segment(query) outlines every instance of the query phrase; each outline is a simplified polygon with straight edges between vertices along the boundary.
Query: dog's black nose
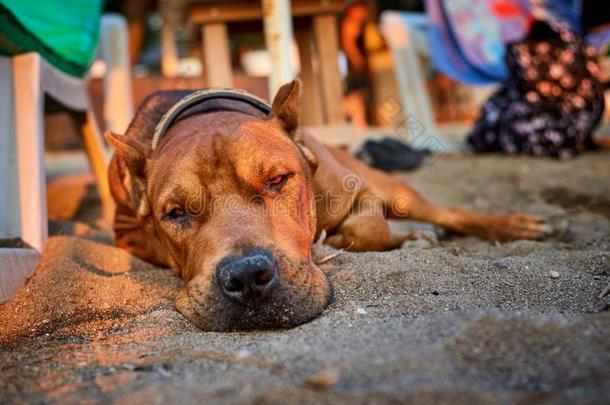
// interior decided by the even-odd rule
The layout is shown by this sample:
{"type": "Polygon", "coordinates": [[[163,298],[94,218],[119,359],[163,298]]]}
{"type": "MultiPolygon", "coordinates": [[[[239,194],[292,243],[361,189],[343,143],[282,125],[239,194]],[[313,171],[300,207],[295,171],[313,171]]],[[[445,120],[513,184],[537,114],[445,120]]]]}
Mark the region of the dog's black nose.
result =
{"type": "Polygon", "coordinates": [[[274,256],[268,250],[257,248],[248,251],[242,256],[236,255],[232,255],[225,258],[217,265],[216,272],[216,281],[222,292],[225,296],[234,301],[242,303],[255,303],[260,301],[267,297],[273,288],[278,283],[279,274],[277,262],[274,256]]]}

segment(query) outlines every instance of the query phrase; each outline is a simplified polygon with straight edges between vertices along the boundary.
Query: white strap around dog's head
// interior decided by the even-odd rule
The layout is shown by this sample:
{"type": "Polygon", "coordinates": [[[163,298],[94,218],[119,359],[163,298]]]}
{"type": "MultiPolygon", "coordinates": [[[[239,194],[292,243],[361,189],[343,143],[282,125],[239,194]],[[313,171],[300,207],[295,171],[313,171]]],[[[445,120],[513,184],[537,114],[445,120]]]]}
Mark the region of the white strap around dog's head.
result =
{"type": "Polygon", "coordinates": [[[244,102],[256,108],[267,115],[271,114],[271,106],[264,100],[243,90],[229,89],[207,89],[193,92],[179,101],[166,112],[162,117],[156,127],[154,133],[151,146],[154,151],[163,137],[178,117],[178,116],[191,107],[202,102],[213,99],[229,99],[244,102]]]}

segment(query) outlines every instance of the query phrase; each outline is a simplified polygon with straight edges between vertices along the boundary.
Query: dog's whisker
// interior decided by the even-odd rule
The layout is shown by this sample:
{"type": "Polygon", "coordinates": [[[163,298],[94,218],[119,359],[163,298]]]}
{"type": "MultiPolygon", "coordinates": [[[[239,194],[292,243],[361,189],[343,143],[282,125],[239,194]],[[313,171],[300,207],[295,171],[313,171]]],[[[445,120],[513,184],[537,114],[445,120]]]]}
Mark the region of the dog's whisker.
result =
{"type": "Polygon", "coordinates": [[[319,238],[318,239],[315,243],[316,246],[322,246],[324,243],[326,239],[327,235],[326,229],[323,229],[320,234],[319,238]]]}

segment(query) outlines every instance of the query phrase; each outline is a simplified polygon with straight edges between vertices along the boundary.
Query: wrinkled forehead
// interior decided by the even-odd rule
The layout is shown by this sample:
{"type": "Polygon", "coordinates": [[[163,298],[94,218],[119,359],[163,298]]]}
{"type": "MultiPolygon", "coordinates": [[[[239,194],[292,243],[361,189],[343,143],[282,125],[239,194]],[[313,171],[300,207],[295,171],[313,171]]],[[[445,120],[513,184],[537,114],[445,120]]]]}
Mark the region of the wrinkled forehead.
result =
{"type": "Polygon", "coordinates": [[[152,156],[149,177],[156,184],[151,184],[153,194],[158,194],[164,189],[179,184],[183,187],[198,187],[204,179],[206,183],[228,176],[245,179],[264,174],[272,168],[279,170],[299,170],[302,165],[300,153],[293,142],[277,123],[271,120],[263,120],[239,114],[230,114],[234,116],[220,117],[212,121],[198,117],[192,117],[178,123],[168,131],[167,136],[152,156]]]}
{"type": "Polygon", "coordinates": [[[294,143],[275,121],[251,120],[243,123],[232,139],[234,143],[235,160],[238,165],[246,163],[249,161],[253,162],[262,163],[267,162],[275,164],[283,164],[281,163],[293,164],[301,160],[300,153],[294,143]]]}

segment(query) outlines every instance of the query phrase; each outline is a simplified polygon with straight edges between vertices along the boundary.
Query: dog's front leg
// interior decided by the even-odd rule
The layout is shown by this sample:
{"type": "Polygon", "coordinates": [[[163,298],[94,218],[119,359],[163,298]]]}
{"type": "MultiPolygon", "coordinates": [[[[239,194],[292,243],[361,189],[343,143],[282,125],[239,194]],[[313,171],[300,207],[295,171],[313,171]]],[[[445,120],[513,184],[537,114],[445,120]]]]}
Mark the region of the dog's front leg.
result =
{"type": "Polygon", "coordinates": [[[384,206],[383,200],[377,195],[367,190],[365,190],[359,194],[350,210],[348,215],[334,233],[326,238],[325,243],[336,248],[341,248],[346,250],[359,252],[368,251],[384,251],[400,247],[404,241],[410,238],[410,235],[391,235],[389,224],[385,217],[384,206]]]}

